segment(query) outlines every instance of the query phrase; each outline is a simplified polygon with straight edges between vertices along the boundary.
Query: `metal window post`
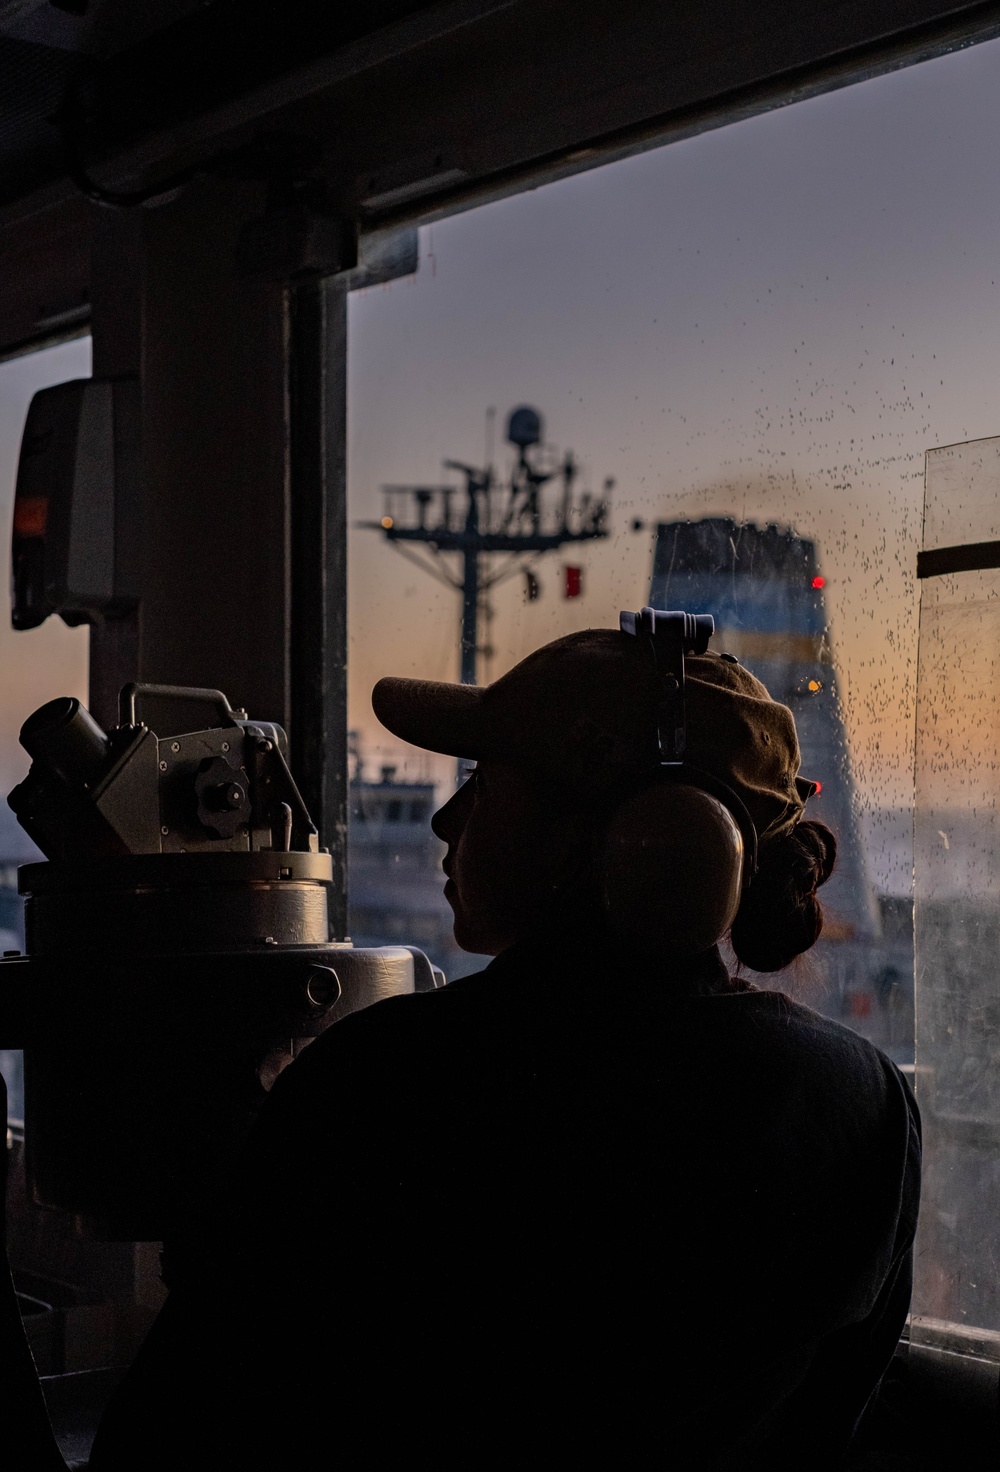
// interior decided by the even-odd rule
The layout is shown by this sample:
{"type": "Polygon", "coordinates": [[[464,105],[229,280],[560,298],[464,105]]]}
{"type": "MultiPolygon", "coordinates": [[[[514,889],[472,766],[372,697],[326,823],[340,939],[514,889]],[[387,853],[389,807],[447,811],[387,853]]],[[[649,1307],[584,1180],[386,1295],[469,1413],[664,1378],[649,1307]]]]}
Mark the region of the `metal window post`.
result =
{"type": "Polygon", "coordinates": [[[304,798],[334,859],[334,886],[329,900],[332,935],[344,937],[347,926],[346,838],[347,834],[346,423],[347,315],[345,286],[332,277],[290,287],[290,360],[291,590],[290,629],[291,707],[290,732],[292,767],[304,798]]]}

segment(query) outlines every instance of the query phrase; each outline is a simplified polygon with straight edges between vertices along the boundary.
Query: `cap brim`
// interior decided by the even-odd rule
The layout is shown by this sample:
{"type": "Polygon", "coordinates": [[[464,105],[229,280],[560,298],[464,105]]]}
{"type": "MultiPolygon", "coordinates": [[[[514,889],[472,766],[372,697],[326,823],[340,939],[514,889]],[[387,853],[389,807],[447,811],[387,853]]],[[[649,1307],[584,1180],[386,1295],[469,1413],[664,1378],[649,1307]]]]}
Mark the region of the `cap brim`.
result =
{"type": "Polygon", "coordinates": [[[477,760],[482,756],[485,728],[483,701],[485,691],[482,687],[388,676],[378,682],[372,693],[372,707],[379,721],[396,736],[415,746],[443,754],[477,760]]]}

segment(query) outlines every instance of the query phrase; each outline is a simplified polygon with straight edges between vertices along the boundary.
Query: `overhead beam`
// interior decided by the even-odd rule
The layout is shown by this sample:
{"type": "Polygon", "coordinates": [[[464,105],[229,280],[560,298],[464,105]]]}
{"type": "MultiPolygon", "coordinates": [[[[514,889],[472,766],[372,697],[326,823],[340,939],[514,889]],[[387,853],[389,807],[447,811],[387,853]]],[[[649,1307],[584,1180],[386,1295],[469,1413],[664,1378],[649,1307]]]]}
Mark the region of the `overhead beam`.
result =
{"type": "Polygon", "coordinates": [[[971,6],[877,42],[863,44],[824,62],[809,62],[772,76],[736,85],[728,91],[667,110],[637,122],[628,122],[586,140],[555,149],[549,154],[501,167],[481,176],[425,181],[428,187],[411,186],[405,199],[369,198],[359,209],[363,227],[390,229],[425,224],[627,158],[980,44],[1000,38],[1000,4],[971,6]]]}
{"type": "MultiPolygon", "coordinates": [[[[203,167],[264,131],[314,140],[323,154],[317,166],[346,210],[374,220],[415,219],[423,211],[506,192],[866,78],[1000,35],[1000,2],[941,5],[941,0],[759,0],[632,0],[627,7],[604,0],[451,0],[378,30],[216,108],[105,152],[92,170],[111,189],[142,189],[188,168],[203,167]]],[[[114,106],[114,72],[103,81],[105,112],[114,106]]]]}

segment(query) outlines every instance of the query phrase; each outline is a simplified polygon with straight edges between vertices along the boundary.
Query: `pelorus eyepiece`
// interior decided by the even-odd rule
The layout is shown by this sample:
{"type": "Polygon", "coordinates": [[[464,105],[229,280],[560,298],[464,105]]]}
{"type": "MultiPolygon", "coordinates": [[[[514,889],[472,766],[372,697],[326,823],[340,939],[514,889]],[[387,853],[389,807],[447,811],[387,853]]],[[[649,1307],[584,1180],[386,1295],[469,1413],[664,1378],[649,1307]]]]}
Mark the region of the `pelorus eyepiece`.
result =
{"type": "Polygon", "coordinates": [[[20,731],[19,742],[33,759],[56,774],[72,787],[84,786],[90,783],[107,759],[110,747],[107,735],[77,698],[61,697],[50,701],[34,712],[25,722],[20,731]]]}

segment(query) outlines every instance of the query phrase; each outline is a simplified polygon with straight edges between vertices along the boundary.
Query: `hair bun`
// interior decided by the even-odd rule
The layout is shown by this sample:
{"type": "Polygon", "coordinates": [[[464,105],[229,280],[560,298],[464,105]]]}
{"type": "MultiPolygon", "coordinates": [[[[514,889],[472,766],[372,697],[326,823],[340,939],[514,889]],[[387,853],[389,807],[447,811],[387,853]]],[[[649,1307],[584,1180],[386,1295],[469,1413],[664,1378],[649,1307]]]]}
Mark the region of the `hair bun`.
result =
{"type": "Polygon", "coordinates": [[[760,848],[758,872],[745,893],[731,931],[731,942],[738,959],[753,970],[767,973],[778,971],[816,943],[823,929],[823,912],[815,891],[828,880],[835,866],[837,847],[835,836],[826,825],[816,820],[803,820],[784,836],[766,842],[760,848]]]}
{"type": "Polygon", "coordinates": [[[818,887],[829,879],[836,863],[837,843],[834,833],[822,822],[810,819],[799,822],[787,838],[795,841],[793,849],[811,860],[815,876],[813,888],[818,887]]]}

